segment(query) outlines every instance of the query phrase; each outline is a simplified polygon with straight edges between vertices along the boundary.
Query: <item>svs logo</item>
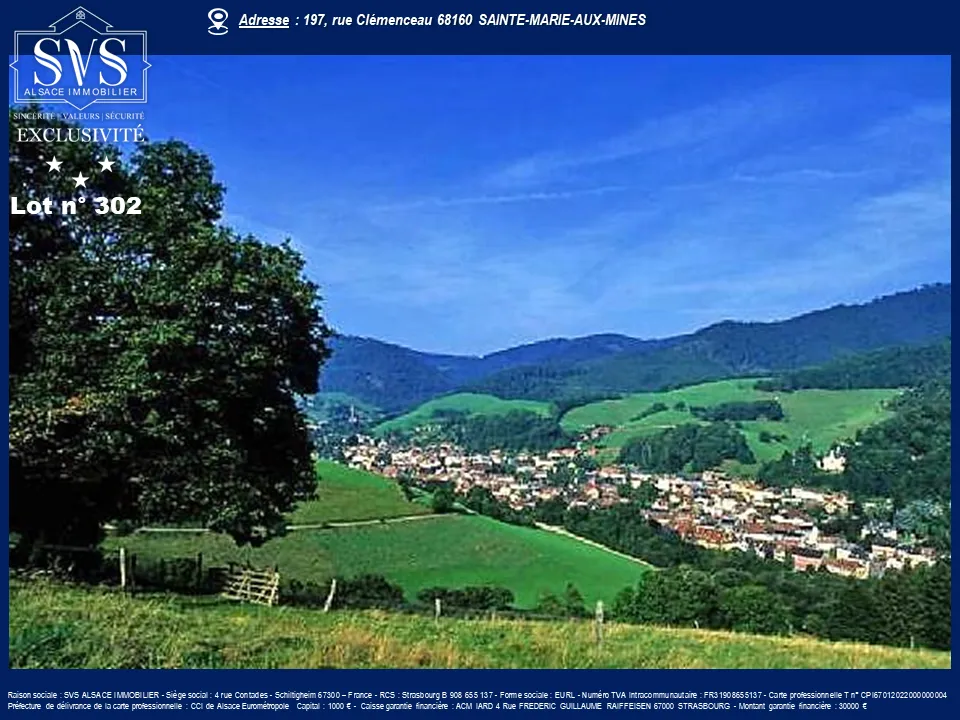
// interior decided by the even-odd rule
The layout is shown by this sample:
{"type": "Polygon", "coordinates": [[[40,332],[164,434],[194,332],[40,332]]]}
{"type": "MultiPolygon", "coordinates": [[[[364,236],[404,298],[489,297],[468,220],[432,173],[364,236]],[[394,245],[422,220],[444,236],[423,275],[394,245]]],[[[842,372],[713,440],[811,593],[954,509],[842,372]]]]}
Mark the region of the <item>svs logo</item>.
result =
{"type": "Polygon", "coordinates": [[[50,25],[51,30],[15,31],[14,63],[15,102],[65,103],[79,110],[96,103],[145,103],[147,99],[147,39],[145,31],[117,31],[106,21],[81,6],[50,25]]]}

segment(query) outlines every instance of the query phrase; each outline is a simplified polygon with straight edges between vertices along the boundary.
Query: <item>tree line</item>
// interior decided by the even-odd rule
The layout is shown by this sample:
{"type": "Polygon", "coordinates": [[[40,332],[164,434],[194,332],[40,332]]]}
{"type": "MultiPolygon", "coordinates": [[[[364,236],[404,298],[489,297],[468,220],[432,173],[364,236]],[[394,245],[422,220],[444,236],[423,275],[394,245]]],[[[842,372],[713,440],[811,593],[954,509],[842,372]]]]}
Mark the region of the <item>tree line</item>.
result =
{"type": "Polygon", "coordinates": [[[898,346],[855,355],[845,355],[822,365],[795,370],[780,374],[773,378],[760,380],[755,385],[757,390],[789,392],[802,389],[900,388],[917,386],[928,380],[949,375],[951,368],[951,339],[947,338],[937,343],[919,346],[898,346]]]}
{"type": "Polygon", "coordinates": [[[825,572],[787,572],[769,575],[733,567],[711,571],[685,565],[645,574],[636,587],[627,589],[619,594],[613,607],[614,617],[629,622],[721,629],[763,634],[786,634],[801,633],[833,641],[843,640],[902,647],[919,646],[949,651],[951,635],[950,604],[951,570],[949,562],[941,562],[934,566],[886,574],[881,578],[858,580],[844,578],[825,572]]]}
{"type": "Polygon", "coordinates": [[[798,631],[828,640],[855,640],[869,643],[906,646],[912,642],[932,648],[950,649],[950,564],[942,561],[932,568],[886,573],[883,577],[864,580],[842,577],[825,571],[794,573],[791,565],[744,552],[711,550],[683,541],[676,534],[644,518],[635,506],[620,505],[607,509],[571,508],[562,514],[562,523],[557,523],[557,508],[538,508],[535,514],[561,525],[573,533],[654,564],[659,570],[645,574],[639,585],[623,592],[614,608],[615,617],[631,622],[644,622],[779,634],[798,631]]]}
{"type": "Polygon", "coordinates": [[[726,421],[736,422],[761,420],[780,421],[784,419],[785,415],[782,407],[778,401],[774,399],[747,401],[734,401],[721,403],[708,407],[690,406],[689,410],[692,415],[702,420],[711,422],[726,421]]]}
{"type": "MultiPolygon", "coordinates": [[[[436,600],[440,601],[441,616],[484,616],[492,611],[507,617],[572,618],[584,618],[589,614],[582,595],[573,583],[568,583],[563,593],[543,592],[534,607],[529,609],[517,608],[514,594],[509,588],[493,585],[482,585],[459,587],[434,586],[420,589],[413,600],[408,600],[402,587],[380,575],[368,574],[339,579],[330,606],[333,610],[352,610],[375,609],[426,614],[434,614],[436,600]]],[[[330,591],[330,582],[300,581],[292,578],[281,587],[281,603],[288,605],[317,609],[325,607],[330,591]]]]}

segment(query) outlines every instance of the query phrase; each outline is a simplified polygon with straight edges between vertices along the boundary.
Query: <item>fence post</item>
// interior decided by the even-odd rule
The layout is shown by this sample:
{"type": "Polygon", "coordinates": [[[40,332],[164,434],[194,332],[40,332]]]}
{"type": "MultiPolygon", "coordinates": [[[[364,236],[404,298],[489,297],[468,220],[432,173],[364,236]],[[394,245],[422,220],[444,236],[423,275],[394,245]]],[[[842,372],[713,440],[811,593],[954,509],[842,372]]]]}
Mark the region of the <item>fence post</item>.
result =
{"type": "Polygon", "coordinates": [[[136,576],[137,556],[135,553],[131,555],[129,565],[129,580],[131,592],[135,592],[136,588],[136,576]]]}
{"type": "Polygon", "coordinates": [[[329,592],[324,605],[323,612],[329,612],[333,601],[336,589],[336,580],[334,577],[331,581],[330,591],[329,592]]]}
{"type": "Polygon", "coordinates": [[[119,560],[120,578],[121,590],[125,592],[127,583],[127,572],[126,561],[125,548],[121,547],[119,551],[119,560]]]}
{"type": "Polygon", "coordinates": [[[196,587],[198,592],[203,590],[203,557],[202,552],[198,552],[196,562],[196,587]]]}
{"type": "Polygon", "coordinates": [[[268,605],[272,607],[274,605],[278,603],[280,575],[278,571],[275,571],[273,575],[272,584],[270,591],[270,597],[269,595],[268,605]]]}
{"type": "Polygon", "coordinates": [[[597,644],[602,647],[603,639],[603,631],[604,615],[603,602],[599,599],[596,604],[595,617],[595,631],[597,644]]]}
{"type": "Polygon", "coordinates": [[[910,647],[911,649],[915,649],[915,640],[914,635],[910,634],[910,647]]]}
{"type": "Polygon", "coordinates": [[[439,621],[441,614],[441,600],[438,596],[435,599],[435,621],[439,621]]]}

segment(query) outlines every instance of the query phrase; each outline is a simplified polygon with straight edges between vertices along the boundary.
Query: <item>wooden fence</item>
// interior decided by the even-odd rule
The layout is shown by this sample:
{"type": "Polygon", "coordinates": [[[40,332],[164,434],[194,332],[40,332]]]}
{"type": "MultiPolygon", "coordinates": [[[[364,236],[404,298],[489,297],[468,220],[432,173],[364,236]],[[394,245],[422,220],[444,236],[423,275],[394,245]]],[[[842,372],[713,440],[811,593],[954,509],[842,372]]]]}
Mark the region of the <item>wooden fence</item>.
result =
{"type": "Polygon", "coordinates": [[[279,589],[280,575],[277,570],[259,570],[251,568],[235,568],[231,567],[225,576],[225,583],[221,595],[226,598],[270,606],[277,605],[279,598],[279,589]]]}

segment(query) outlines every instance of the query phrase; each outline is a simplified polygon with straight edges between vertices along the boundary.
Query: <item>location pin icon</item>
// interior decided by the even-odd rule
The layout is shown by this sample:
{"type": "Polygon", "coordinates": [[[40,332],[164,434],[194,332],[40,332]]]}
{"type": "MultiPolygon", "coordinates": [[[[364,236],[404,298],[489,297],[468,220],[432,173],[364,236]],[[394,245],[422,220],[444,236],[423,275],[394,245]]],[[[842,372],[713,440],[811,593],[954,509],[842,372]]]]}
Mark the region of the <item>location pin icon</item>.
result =
{"type": "Polygon", "coordinates": [[[208,16],[212,24],[208,29],[208,32],[213,35],[219,35],[226,34],[229,30],[223,25],[228,17],[227,11],[221,8],[215,8],[209,11],[208,16]]]}

